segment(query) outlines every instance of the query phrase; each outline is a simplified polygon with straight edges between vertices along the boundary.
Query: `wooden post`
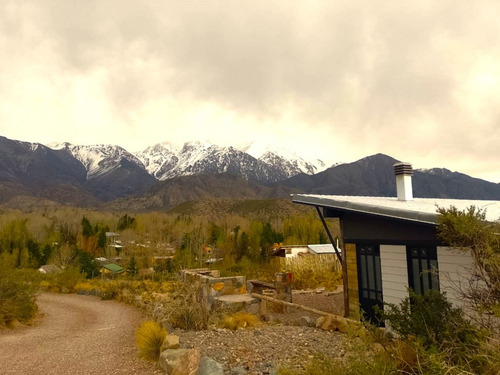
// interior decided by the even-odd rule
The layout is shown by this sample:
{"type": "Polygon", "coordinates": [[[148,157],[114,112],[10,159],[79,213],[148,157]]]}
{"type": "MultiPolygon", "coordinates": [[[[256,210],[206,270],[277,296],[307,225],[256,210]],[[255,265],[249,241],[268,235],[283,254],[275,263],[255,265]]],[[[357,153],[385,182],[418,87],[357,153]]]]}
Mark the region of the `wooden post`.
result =
{"type": "Polygon", "coordinates": [[[342,265],[342,275],[343,283],[344,291],[343,289],[344,299],[344,317],[347,318],[350,316],[349,295],[348,273],[347,272],[347,251],[344,240],[344,229],[343,222],[342,218],[339,218],[340,240],[341,244],[340,245],[343,250],[342,265]]]}

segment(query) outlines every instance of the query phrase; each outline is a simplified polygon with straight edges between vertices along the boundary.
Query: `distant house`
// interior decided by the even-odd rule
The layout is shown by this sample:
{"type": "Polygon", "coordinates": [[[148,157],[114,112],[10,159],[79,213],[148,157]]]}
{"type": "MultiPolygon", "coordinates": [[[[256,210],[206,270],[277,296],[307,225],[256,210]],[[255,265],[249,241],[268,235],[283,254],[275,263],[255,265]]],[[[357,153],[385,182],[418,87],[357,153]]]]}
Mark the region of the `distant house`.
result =
{"type": "Polygon", "coordinates": [[[107,263],[109,264],[102,265],[100,270],[102,275],[109,275],[113,276],[125,272],[125,269],[118,265],[113,263],[107,263]]]}
{"type": "Polygon", "coordinates": [[[60,268],[53,264],[47,264],[49,265],[44,265],[39,268],[38,271],[44,274],[50,274],[59,273],[63,271],[60,268]]]}
{"type": "Polygon", "coordinates": [[[336,254],[334,248],[331,244],[319,244],[315,245],[284,245],[275,250],[272,255],[275,256],[288,258],[292,258],[297,256],[314,255],[336,254]]]}
{"type": "Polygon", "coordinates": [[[455,199],[413,198],[411,182],[412,171],[410,163],[398,163],[394,165],[397,185],[397,198],[387,197],[333,196],[293,194],[292,202],[314,206],[322,216],[339,218],[341,222],[344,248],[342,260],[347,276],[345,291],[349,309],[346,315],[359,316],[360,308],[369,319],[374,317],[374,305],[383,308],[383,302],[399,304],[408,294],[408,287],[419,293],[424,293],[430,289],[446,292],[449,301],[458,306],[462,305],[462,301],[456,289],[456,285],[466,282],[470,277],[470,269],[473,260],[470,253],[454,250],[440,240],[437,235],[438,214],[437,207],[448,208],[452,205],[461,210],[473,205],[486,210],[487,220],[494,221],[500,217],[500,201],[463,200],[455,199]]]}

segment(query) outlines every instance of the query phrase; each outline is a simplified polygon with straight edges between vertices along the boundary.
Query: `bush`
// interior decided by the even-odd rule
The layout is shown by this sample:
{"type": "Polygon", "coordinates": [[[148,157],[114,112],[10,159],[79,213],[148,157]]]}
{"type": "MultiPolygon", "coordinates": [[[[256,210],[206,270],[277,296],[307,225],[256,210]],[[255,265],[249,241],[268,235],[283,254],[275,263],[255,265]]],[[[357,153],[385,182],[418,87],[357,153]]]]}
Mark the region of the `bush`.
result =
{"type": "Polygon", "coordinates": [[[210,308],[199,300],[199,294],[201,289],[198,284],[190,284],[178,281],[172,289],[168,302],[165,305],[164,317],[175,327],[187,330],[201,330],[206,329],[215,322],[218,318],[217,314],[211,311],[210,308]]]}
{"type": "Polygon", "coordinates": [[[407,348],[413,352],[414,361],[404,360],[397,350],[391,350],[399,357],[400,367],[407,373],[413,374],[428,373],[448,373],[453,374],[464,373],[497,373],[498,369],[498,345],[494,346],[488,343],[486,333],[473,325],[465,318],[462,309],[454,308],[444,295],[436,291],[430,291],[423,295],[418,295],[410,290],[410,296],[403,300],[400,305],[386,304],[388,308],[380,314],[390,326],[405,342],[407,348]]]}
{"type": "Polygon", "coordinates": [[[221,325],[224,328],[235,330],[242,328],[252,328],[259,324],[259,320],[257,316],[247,313],[243,312],[239,312],[225,317],[224,318],[221,325]]]}
{"type": "Polygon", "coordinates": [[[0,265],[0,325],[8,325],[16,320],[22,322],[28,322],[36,315],[37,311],[36,299],[39,286],[37,279],[36,271],[19,270],[10,268],[4,265],[0,265]]]}
{"type": "Polygon", "coordinates": [[[161,353],[162,347],[164,340],[167,335],[166,329],[160,324],[156,322],[150,321],[146,321],[141,324],[137,330],[136,337],[136,341],[139,352],[140,357],[150,361],[158,361],[159,357],[161,353]]]}
{"type": "Polygon", "coordinates": [[[445,295],[433,290],[429,290],[425,295],[419,295],[409,289],[409,296],[398,305],[390,304],[385,304],[386,310],[380,313],[382,317],[398,335],[404,338],[415,336],[427,348],[434,346],[438,347],[443,343],[453,342],[462,343],[469,346],[477,343],[484,338],[484,335],[465,318],[462,310],[458,308],[454,308],[449,301],[447,301],[445,295]]]}

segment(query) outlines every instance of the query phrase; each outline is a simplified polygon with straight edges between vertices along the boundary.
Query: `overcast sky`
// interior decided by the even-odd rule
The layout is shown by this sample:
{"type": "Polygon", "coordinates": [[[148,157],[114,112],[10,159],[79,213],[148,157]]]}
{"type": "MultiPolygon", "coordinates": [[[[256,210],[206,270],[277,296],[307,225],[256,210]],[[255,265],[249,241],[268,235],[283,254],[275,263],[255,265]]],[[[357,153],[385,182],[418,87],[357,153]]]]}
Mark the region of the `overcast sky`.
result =
{"type": "Polygon", "coordinates": [[[162,141],[178,144],[188,140],[203,139],[222,145],[237,145],[255,140],[263,140],[285,147],[306,157],[319,157],[328,163],[352,161],[379,152],[410,162],[416,168],[443,167],[500,183],[500,4],[499,0],[477,1],[372,1],[335,0],[317,1],[220,1],[32,0],[0,0],[0,135],[13,139],[44,143],[67,141],[76,144],[117,144],[135,152],[162,141]]]}

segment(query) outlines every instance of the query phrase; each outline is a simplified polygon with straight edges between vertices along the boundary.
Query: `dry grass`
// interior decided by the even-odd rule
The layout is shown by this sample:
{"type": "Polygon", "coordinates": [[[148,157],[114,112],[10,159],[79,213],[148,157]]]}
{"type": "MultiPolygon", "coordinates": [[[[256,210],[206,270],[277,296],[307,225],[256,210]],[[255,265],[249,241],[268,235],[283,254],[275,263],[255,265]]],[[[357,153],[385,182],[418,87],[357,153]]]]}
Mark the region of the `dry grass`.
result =
{"type": "Polygon", "coordinates": [[[161,324],[151,321],[145,321],[137,330],[136,337],[136,341],[139,352],[140,357],[150,361],[157,361],[159,358],[164,340],[167,335],[167,331],[161,324]]]}
{"type": "Polygon", "coordinates": [[[221,324],[223,328],[232,329],[230,330],[235,330],[243,328],[252,328],[259,324],[259,319],[255,315],[243,312],[239,312],[225,317],[224,318],[221,324]]]}
{"type": "Polygon", "coordinates": [[[279,258],[280,265],[281,269],[292,273],[293,280],[292,285],[294,289],[310,289],[318,287],[324,287],[329,290],[334,290],[341,282],[341,267],[336,255],[329,254],[327,255],[314,255],[298,256],[291,258],[279,258]]]}

